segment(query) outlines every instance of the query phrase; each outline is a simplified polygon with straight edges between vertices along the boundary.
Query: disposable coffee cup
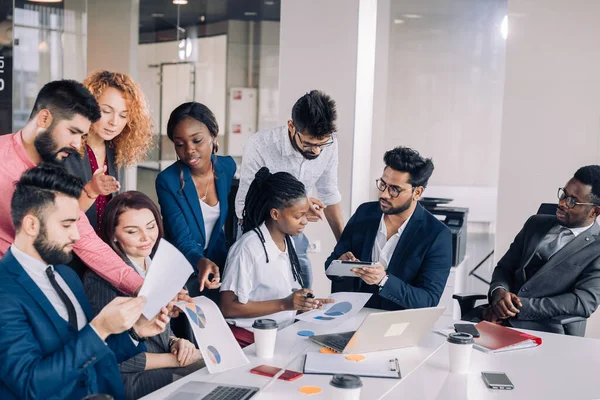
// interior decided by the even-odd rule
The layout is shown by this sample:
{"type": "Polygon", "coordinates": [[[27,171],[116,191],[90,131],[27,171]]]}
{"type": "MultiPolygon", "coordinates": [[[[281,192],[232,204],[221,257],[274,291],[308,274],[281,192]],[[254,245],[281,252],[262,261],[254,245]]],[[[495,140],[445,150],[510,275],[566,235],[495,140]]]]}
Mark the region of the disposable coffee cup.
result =
{"type": "Polygon", "coordinates": [[[358,376],[346,374],[341,374],[337,375],[334,375],[330,382],[331,390],[331,399],[340,400],[359,400],[361,392],[362,384],[361,380],[358,376]]]}
{"type": "Polygon", "coordinates": [[[449,354],[449,370],[453,373],[467,373],[468,371],[474,341],[472,334],[461,332],[459,333],[450,333],[447,338],[449,354]]]}
{"type": "Polygon", "coordinates": [[[256,355],[261,358],[273,358],[278,326],[275,320],[271,319],[259,319],[254,321],[253,325],[256,355]]]}

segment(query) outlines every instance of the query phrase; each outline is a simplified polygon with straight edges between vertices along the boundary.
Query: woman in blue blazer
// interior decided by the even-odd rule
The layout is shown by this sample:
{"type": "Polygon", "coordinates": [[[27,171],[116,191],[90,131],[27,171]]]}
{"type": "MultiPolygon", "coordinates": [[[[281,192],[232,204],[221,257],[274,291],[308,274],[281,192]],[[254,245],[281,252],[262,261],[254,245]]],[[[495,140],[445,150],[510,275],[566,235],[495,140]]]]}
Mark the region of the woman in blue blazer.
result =
{"type": "Polygon", "coordinates": [[[188,280],[187,287],[192,297],[202,294],[217,302],[221,271],[224,266],[227,253],[224,225],[228,210],[228,197],[236,167],[233,157],[216,156],[219,147],[218,138],[218,126],[215,116],[204,104],[189,102],[179,106],[171,113],[167,126],[167,135],[174,144],[178,161],[159,174],[156,180],[156,188],[164,224],[165,238],[182,252],[195,269],[195,274],[188,280]]]}

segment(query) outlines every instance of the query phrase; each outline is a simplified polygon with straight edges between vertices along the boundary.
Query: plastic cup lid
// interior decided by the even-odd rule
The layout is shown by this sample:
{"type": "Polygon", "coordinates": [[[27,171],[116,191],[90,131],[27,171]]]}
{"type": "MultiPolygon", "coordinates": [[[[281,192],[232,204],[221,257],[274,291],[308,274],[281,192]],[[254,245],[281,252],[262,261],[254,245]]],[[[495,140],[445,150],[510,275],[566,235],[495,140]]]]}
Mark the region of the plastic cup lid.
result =
{"type": "Polygon", "coordinates": [[[278,325],[276,321],[272,319],[258,319],[256,320],[255,320],[252,326],[255,329],[262,329],[266,330],[273,329],[277,329],[278,325]]]}
{"type": "Polygon", "coordinates": [[[472,335],[468,333],[462,332],[459,332],[455,333],[450,333],[448,336],[447,340],[449,343],[458,344],[470,344],[474,343],[474,340],[472,335]]]}
{"type": "Polygon", "coordinates": [[[329,384],[337,388],[346,389],[354,389],[362,387],[362,383],[360,378],[356,375],[344,374],[340,374],[338,375],[334,375],[329,384]]]}

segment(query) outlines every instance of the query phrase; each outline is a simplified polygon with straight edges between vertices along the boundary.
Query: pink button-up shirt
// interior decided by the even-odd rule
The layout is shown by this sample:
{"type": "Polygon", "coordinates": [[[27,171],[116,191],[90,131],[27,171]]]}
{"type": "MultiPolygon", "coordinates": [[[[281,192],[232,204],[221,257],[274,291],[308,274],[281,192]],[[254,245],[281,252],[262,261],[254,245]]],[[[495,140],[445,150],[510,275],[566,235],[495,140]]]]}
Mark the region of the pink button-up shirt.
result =
{"type": "MultiPolygon", "coordinates": [[[[90,224],[84,212],[80,210],[80,218],[77,224],[80,236],[80,240],[75,243],[74,250],[82,261],[100,276],[125,293],[132,294],[143,283],[143,279],[131,268],[106,244],[99,238],[90,224]]],[[[21,132],[0,136],[0,258],[5,254],[14,240],[15,232],[11,216],[11,201],[14,190],[14,185],[25,171],[36,165],[26,152],[22,139],[21,132]]]]}

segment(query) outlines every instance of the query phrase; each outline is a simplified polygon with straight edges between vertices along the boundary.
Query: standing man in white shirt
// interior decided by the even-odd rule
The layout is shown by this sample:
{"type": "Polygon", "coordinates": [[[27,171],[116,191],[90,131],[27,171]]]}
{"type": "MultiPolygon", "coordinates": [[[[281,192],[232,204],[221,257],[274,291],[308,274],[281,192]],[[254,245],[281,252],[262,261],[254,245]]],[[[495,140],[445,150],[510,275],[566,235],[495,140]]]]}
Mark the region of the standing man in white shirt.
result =
{"type": "MultiPolygon", "coordinates": [[[[337,241],[340,239],[344,226],[340,204],[341,196],[338,187],[338,147],[335,135],[337,115],[335,101],[321,91],[313,90],[300,98],[292,108],[292,115],[287,125],[261,131],[251,136],[245,147],[242,162],[239,188],[236,196],[235,205],[236,214],[239,220],[243,220],[243,210],[248,189],[260,167],[267,167],[272,173],[287,172],[303,183],[309,193],[314,186],[317,197],[310,197],[311,206],[308,218],[309,222],[315,222],[323,219],[323,213],[337,241]]],[[[303,233],[293,238],[303,274],[303,281],[309,289],[312,283],[312,268],[307,255],[309,240],[303,233]]]]}

